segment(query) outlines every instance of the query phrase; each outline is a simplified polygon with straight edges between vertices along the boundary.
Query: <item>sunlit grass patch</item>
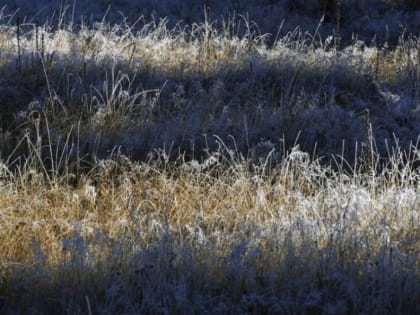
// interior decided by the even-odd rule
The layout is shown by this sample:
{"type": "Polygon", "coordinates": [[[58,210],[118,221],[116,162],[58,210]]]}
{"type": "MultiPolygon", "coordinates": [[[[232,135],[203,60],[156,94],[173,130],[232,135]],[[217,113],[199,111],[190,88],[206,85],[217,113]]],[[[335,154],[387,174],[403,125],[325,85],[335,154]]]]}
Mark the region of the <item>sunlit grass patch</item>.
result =
{"type": "Polygon", "coordinates": [[[145,24],[136,31],[124,24],[112,26],[103,21],[92,26],[64,26],[55,30],[34,24],[8,25],[0,28],[1,118],[0,209],[0,313],[89,313],[318,314],[414,314],[418,309],[419,283],[418,245],[420,200],[418,106],[418,54],[413,43],[417,40],[403,38],[397,49],[388,51],[354,45],[340,50],[330,46],[316,34],[306,35],[299,30],[269,45],[256,26],[242,17],[248,28],[242,37],[225,28],[216,28],[207,15],[203,24],[168,29],[166,20],[145,24]]]}
{"type": "MultiPolygon", "coordinates": [[[[224,307],[244,310],[243,300],[248,300],[256,310],[270,309],[287,301],[286,294],[294,292],[292,301],[305,303],[292,309],[306,309],[308,301],[297,292],[320,295],[315,307],[327,307],[328,303],[343,303],[342,310],[350,308],[369,310],[371,306],[363,297],[373,284],[384,291],[370,292],[371,298],[379,303],[387,296],[403,312],[414,309],[412,290],[418,290],[416,251],[419,201],[418,196],[418,170],[407,168],[401,181],[392,181],[386,173],[365,177],[357,172],[352,175],[335,173],[310,160],[303,152],[295,150],[286,156],[283,164],[271,169],[266,163],[251,171],[236,158],[214,154],[213,170],[204,171],[206,163],[164,164],[165,159],[147,164],[132,162],[123,156],[101,161],[76,185],[48,185],[37,171],[28,169],[29,174],[13,175],[4,167],[0,200],[2,232],[0,236],[3,277],[0,293],[8,303],[25,295],[22,311],[36,298],[46,303],[36,309],[47,311],[62,309],[61,303],[73,307],[83,307],[87,295],[94,309],[141,309],[137,302],[152,310],[157,299],[175,295],[159,307],[163,309],[185,308],[196,297],[227,303],[218,312],[216,305],[211,306],[212,313],[223,312],[224,307]],[[327,303],[321,296],[325,294],[331,298],[327,303]],[[29,286],[19,283],[20,276],[29,286]],[[180,285],[186,289],[184,293],[178,291],[180,285]],[[62,301],[63,294],[71,299],[62,301]],[[124,299],[116,303],[113,298],[124,299]],[[253,301],[257,294],[259,302],[253,301]]],[[[387,305],[376,305],[384,312],[387,305]]],[[[399,171],[391,168],[390,174],[399,171]]]]}

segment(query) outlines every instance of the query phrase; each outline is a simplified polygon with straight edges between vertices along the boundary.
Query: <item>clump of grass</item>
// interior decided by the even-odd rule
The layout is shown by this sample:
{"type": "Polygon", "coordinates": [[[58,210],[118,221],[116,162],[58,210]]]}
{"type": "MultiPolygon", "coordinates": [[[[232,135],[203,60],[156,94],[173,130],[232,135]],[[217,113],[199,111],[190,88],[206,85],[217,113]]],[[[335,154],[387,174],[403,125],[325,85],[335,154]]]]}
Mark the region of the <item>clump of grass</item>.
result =
{"type": "MultiPolygon", "coordinates": [[[[23,24],[19,42],[22,72],[18,83],[10,77],[11,63],[5,63],[2,67],[4,79],[11,88],[3,93],[7,115],[20,117],[19,123],[13,123],[14,119],[4,128],[16,138],[22,137],[24,132],[24,119],[30,110],[28,104],[38,103],[58,134],[64,138],[72,127],[82,121],[80,132],[83,139],[88,139],[99,130],[103,131],[105,142],[122,145],[125,152],[144,157],[144,153],[162,145],[172,143],[187,154],[205,149],[201,134],[218,134],[225,140],[233,134],[243,154],[261,141],[269,140],[279,147],[283,133],[290,146],[308,119],[317,122],[311,130],[301,134],[302,148],[308,151],[313,148],[315,138],[318,142],[319,154],[341,153],[343,138],[347,142],[347,160],[352,159],[355,143],[363,141],[363,126],[358,127],[353,114],[368,108],[373,113],[371,118],[374,129],[381,128],[377,133],[391,139],[394,133],[403,138],[407,129],[397,125],[399,121],[388,122],[389,128],[375,121],[383,119],[379,114],[387,114],[393,119],[392,107],[407,96],[415,99],[416,84],[415,71],[418,64],[415,54],[416,38],[401,36],[399,49],[389,52],[367,48],[363,51],[355,47],[343,51],[339,56],[330,53],[328,44],[323,42],[317,29],[314,35],[308,36],[298,29],[283,38],[278,38],[273,46],[266,45],[268,34],[260,34],[257,26],[244,17],[240,18],[246,30],[242,37],[233,33],[234,18],[226,23],[224,29],[217,29],[210,17],[210,12],[206,11],[204,24],[194,24],[189,28],[176,27],[168,30],[167,20],[145,23],[135,34],[133,28],[123,23],[112,26],[103,21],[91,27],[82,24],[77,31],[64,25],[54,32],[49,28],[23,24]],[[328,129],[315,116],[320,108],[330,117],[344,120],[340,124],[350,121],[352,132],[335,133],[337,137],[326,142],[328,129]],[[412,82],[413,89],[394,94],[402,79],[412,82]],[[131,139],[118,143],[117,139],[125,133],[135,134],[138,141],[131,139]],[[40,55],[41,65],[30,61],[33,55],[40,55]],[[254,130],[243,135],[242,129],[254,130]],[[387,61],[399,55],[399,60],[387,61]],[[386,106],[386,111],[378,109],[382,106],[386,106]]],[[[4,36],[13,42],[12,27],[7,25],[1,29],[4,36]]],[[[6,40],[2,51],[11,56],[16,50],[6,40]]],[[[415,112],[409,108],[405,119],[415,121],[415,112]]],[[[382,154],[387,154],[381,138],[377,149],[382,154]]],[[[415,126],[408,125],[408,132],[415,138],[415,126]]],[[[399,142],[407,148],[409,144],[399,142]]]]}
{"type": "Polygon", "coordinates": [[[413,56],[414,46],[402,35],[402,57],[391,65],[406,70],[394,78],[387,75],[385,56],[398,56],[399,50],[377,53],[376,48],[348,48],[337,54],[315,34],[307,37],[298,29],[269,47],[255,25],[244,18],[247,31],[243,37],[214,27],[207,11],[204,24],[193,24],[190,29],[167,29],[166,20],[144,24],[137,33],[125,24],[111,26],[103,21],[92,28],[82,24],[78,30],[63,25],[56,31],[43,27],[40,49],[38,26],[19,34],[21,68],[19,83],[15,79],[15,29],[9,25],[0,28],[1,72],[9,88],[0,94],[8,108],[11,122],[2,128],[2,159],[0,165],[0,262],[0,313],[243,313],[416,314],[419,292],[418,262],[419,156],[417,108],[409,90],[396,91],[420,64],[413,56]],[[395,132],[402,135],[393,147],[386,138],[395,132]],[[41,55],[41,66],[29,62],[33,52],[41,55]],[[318,151],[308,154],[316,142],[318,151]],[[362,153],[356,146],[364,141],[362,153]]]}
{"type": "Polygon", "coordinates": [[[247,160],[220,143],[220,150],[211,154],[206,162],[184,161],[170,162],[164,152],[147,163],[135,162],[117,153],[109,159],[97,161],[89,173],[82,176],[76,186],[66,184],[59,173],[54,173],[54,181],[35,163],[11,170],[5,163],[1,165],[0,205],[2,209],[0,241],[2,280],[0,286],[0,296],[4,299],[2,312],[61,312],[67,309],[86,310],[86,296],[93,312],[186,312],[207,310],[213,313],[262,312],[305,312],[313,308],[323,311],[333,308],[339,312],[412,313],[416,309],[418,288],[417,242],[419,171],[411,166],[419,161],[418,149],[414,148],[410,161],[404,162],[396,154],[394,163],[381,173],[374,171],[367,178],[356,169],[349,175],[326,168],[296,148],[285,155],[282,164],[270,166],[271,154],[266,160],[250,169],[247,160]]]}

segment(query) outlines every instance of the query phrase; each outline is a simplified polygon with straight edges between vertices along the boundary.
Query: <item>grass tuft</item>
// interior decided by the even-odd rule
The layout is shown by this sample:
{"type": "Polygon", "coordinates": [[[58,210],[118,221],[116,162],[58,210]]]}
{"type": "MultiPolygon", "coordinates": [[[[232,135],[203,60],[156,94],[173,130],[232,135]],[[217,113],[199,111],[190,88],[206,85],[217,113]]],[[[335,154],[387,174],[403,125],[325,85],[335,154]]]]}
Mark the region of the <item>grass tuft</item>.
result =
{"type": "MultiPolygon", "coordinates": [[[[234,17],[219,28],[209,9],[204,9],[204,22],[170,28],[167,19],[147,23],[141,18],[137,29],[124,23],[112,25],[104,20],[90,26],[64,23],[68,7],[62,4],[58,29],[22,21],[16,25],[0,24],[0,101],[1,107],[0,167],[0,314],[150,314],[419,314],[420,279],[418,258],[420,193],[419,96],[419,39],[402,33],[396,48],[362,45],[356,38],[349,47],[338,39],[346,27],[338,12],[334,12],[338,24],[334,36],[323,40],[319,28],[311,35],[298,28],[283,37],[277,35],[273,44],[247,16],[234,17]],[[237,32],[239,20],[246,31],[237,32]]],[[[298,0],[290,10],[305,10],[298,0]]]]}

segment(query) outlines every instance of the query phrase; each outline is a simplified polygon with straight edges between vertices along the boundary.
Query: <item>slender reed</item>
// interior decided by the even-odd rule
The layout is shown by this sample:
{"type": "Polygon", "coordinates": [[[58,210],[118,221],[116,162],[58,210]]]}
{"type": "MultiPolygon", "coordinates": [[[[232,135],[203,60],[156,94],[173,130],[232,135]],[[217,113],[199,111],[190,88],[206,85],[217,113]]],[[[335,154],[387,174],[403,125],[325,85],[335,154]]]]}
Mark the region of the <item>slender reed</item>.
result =
{"type": "Polygon", "coordinates": [[[16,24],[17,47],[17,58],[18,56],[17,63],[17,74],[19,78],[21,74],[21,39],[20,20],[18,16],[16,24]]]}

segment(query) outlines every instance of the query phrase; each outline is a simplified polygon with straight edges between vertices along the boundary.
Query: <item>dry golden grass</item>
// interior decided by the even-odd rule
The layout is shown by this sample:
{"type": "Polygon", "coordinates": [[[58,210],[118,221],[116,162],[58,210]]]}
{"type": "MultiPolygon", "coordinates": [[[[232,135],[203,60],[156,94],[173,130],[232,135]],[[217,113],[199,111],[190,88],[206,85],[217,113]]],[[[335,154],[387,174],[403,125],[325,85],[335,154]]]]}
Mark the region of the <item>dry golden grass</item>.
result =
{"type": "MultiPolygon", "coordinates": [[[[409,158],[396,148],[386,161],[374,168],[366,174],[356,155],[353,166],[328,166],[295,148],[289,150],[269,141],[258,142],[267,152],[248,159],[228,148],[217,135],[212,148],[196,148],[207,152],[204,161],[184,160],[184,156],[170,158],[161,151],[147,162],[135,162],[119,154],[101,160],[92,148],[92,134],[104,135],[119,144],[132,137],[159,137],[165,127],[187,139],[207,131],[207,124],[222,128],[224,124],[233,124],[224,130],[226,138],[233,138],[231,131],[250,128],[259,137],[258,129],[271,119],[273,139],[278,137],[275,118],[286,114],[284,129],[293,128],[296,112],[315,109],[307,121],[322,126],[324,120],[333,119],[332,127],[350,119],[358,126],[353,106],[377,101],[364,75],[377,76],[378,82],[396,84],[418,66],[418,51],[404,50],[378,55],[373,47],[357,54],[328,51],[285,39],[270,49],[263,42],[263,38],[250,34],[240,38],[212,30],[210,20],[187,33],[177,30],[168,31],[164,25],[144,27],[141,34],[135,36],[128,30],[110,29],[104,24],[93,31],[82,27],[77,35],[66,29],[45,33],[45,59],[35,66],[30,58],[35,48],[35,34],[30,32],[21,37],[22,71],[16,75],[16,42],[12,26],[0,32],[0,52],[5,51],[14,57],[0,55],[1,63],[15,92],[6,100],[19,108],[23,123],[10,130],[2,129],[2,147],[20,143],[13,157],[0,167],[0,306],[6,300],[6,313],[13,313],[15,305],[19,301],[18,313],[81,313],[86,301],[99,313],[249,313],[308,313],[312,306],[308,296],[320,296],[314,303],[329,313],[331,301],[337,302],[336,313],[372,313],[372,306],[384,312],[396,310],[401,313],[415,309],[419,275],[418,268],[420,189],[418,144],[412,146],[409,158]],[[351,113],[347,116],[341,111],[323,111],[329,107],[334,108],[341,92],[348,96],[340,105],[351,113]],[[174,80],[163,102],[158,99],[164,87],[155,85],[162,80],[174,80]],[[27,106],[39,88],[31,83],[43,81],[43,92],[35,97],[39,108],[27,106]],[[79,153],[87,155],[89,167],[82,163],[79,153]],[[341,120],[334,121],[334,113],[342,114],[341,120]],[[192,122],[189,131],[181,125],[192,122]],[[13,160],[20,152],[22,160],[13,160]],[[134,84],[136,74],[142,78],[134,84]],[[79,144],[88,148],[79,151],[79,144]]],[[[319,129],[317,136],[321,139],[325,130],[319,129]]],[[[410,112],[406,123],[416,115],[410,112]]],[[[246,143],[250,152],[255,148],[246,143]]],[[[248,142],[248,134],[241,140],[248,142]]]]}
{"type": "Polygon", "coordinates": [[[415,42],[411,42],[411,45],[407,47],[401,46],[397,47],[397,49],[390,51],[377,48],[369,50],[364,59],[371,66],[374,76],[377,76],[377,81],[381,83],[395,85],[402,80],[408,80],[412,79],[413,71],[418,64],[420,49],[415,42]]]}
{"type": "MultiPolygon", "coordinates": [[[[95,233],[106,235],[110,241],[128,237],[137,238],[136,229],[153,221],[169,225],[173,230],[181,231],[187,227],[199,227],[206,235],[218,231],[224,234],[243,232],[242,228],[263,227],[275,222],[286,229],[299,217],[319,224],[315,241],[319,244],[325,244],[328,238],[327,225],[339,221],[340,215],[351,207],[357,217],[350,230],[356,235],[375,235],[371,228],[380,225],[383,219],[392,233],[394,242],[400,243],[414,238],[419,228],[413,228],[417,222],[415,215],[420,207],[419,199],[412,196],[418,192],[418,187],[397,187],[393,185],[369,189],[355,186],[361,179],[355,178],[342,182],[340,178],[324,178],[322,172],[305,164],[308,168],[289,169],[287,164],[268,177],[252,175],[239,166],[237,170],[228,170],[216,175],[199,172],[163,170],[125,160],[126,165],[119,165],[115,160],[108,160],[95,167],[90,174],[83,177],[77,187],[63,184],[50,184],[44,180],[44,176],[33,169],[24,181],[19,175],[2,181],[0,192],[1,223],[0,247],[2,266],[9,269],[8,262],[31,265],[34,261],[33,250],[34,242],[39,241],[40,247],[48,258],[48,263],[53,265],[59,263],[63,257],[62,243],[77,231],[88,241],[95,237],[95,233]],[[395,200],[400,193],[407,193],[408,204],[396,205],[395,200]],[[363,199],[357,205],[358,193],[363,199]]],[[[375,245],[372,250],[380,250],[375,245]]]]}
{"type": "MultiPolygon", "coordinates": [[[[344,268],[343,274],[357,272],[351,280],[364,293],[364,281],[370,282],[369,277],[380,277],[380,269],[369,271],[375,264],[387,269],[389,274],[378,286],[388,285],[394,300],[395,288],[387,283],[397,274],[405,280],[406,274],[413,278],[407,285],[415,285],[418,265],[413,259],[418,255],[419,215],[420,204],[418,170],[408,167],[398,176],[353,174],[349,175],[335,173],[309,160],[306,154],[294,149],[285,159],[283,164],[269,170],[263,165],[256,171],[250,171],[245,163],[231,161],[207,171],[199,171],[199,164],[136,163],[122,156],[98,162],[89,173],[83,175],[76,186],[67,184],[65,179],[52,181],[33,167],[15,175],[3,165],[0,189],[0,267],[1,271],[0,296],[8,301],[15,301],[24,295],[26,300],[19,308],[23,313],[29,303],[46,312],[63,311],[62,305],[80,306],[87,296],[94,298],[93,306],[97,308],[114,309],[113,295],[107,291],[113,287],[124,288],[124,310],[137,299],[129,294],[141,288],[147,292],[156,284],[164,285],[152,295],[140,298],[151,310],[159,299],[167,295],[165,281],[185,281],[188,289],[206,299],[216,292],[224,292],[236,303],[255,293],[268,301],[272,295],[261,288],[288,290],[307,290],[306,285],[290,286],[287,281],[310,281],[310,286],[333,294],[329,268],[344,268]],[[60,295],[76,297],[73,302],[60,301],[60,295]],[[313,262],[326,264],[325,271],[313,262]],[[116,271],[123,278],[113,278],[116,271]],[[37,299],[45,302],[44,306],[38,305],[37,299]],[[91,291],[92,282],[96,289],[91,291]]],[[[175,312],[177,307],[187,307],[189,298],[185,296],[182,301],[170,302],[161,307],[175,312]]],[[[398,294],[409,297],[399,309],[410,309],[413,297],[400,287],[398,294]]],[[[351,302],[357,293],[346,291],[351,302]]],[[[266,309],[271,302],[255,309],[266,309]]],[[[213,308],[213,313],[224,312],[213,308]]]]}

